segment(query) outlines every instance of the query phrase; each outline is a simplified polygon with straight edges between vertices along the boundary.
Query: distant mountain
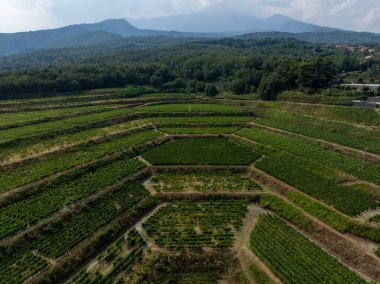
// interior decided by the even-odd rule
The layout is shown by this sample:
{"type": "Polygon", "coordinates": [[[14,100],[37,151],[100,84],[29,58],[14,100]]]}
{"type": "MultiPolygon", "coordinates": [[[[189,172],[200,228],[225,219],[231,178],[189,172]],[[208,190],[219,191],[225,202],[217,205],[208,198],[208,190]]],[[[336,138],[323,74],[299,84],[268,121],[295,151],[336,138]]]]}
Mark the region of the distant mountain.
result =
{"type": "Polygon", "coordinates": [[[358,33],[346,31],[304,23],[283,15],[275,15],[267,19],[259,19],[236,11],[226,10],[211,7],[198,13],[149,19],[132,20],[132,24],[124,19],[114,19],[92,24],[78,24],[55,29],[15,33],[0,33],[0,57],[22,53],[27,53],[45,49],[72,48],[94,45],[99,45],[119,40],[123,38],[161,36],[177,38],[225,37],[247,35],[254,38],[268,36],[267,32],[271,32],[270,37],[291,37],[307,41],[329,43],[356,43],[379,42],[380,34],[364,33],[358,33]]]}
{"type": "Polygon", "coordinates": [[[263,32],[251,33],[245,34],[239,37],[250,39],[275,38],[293,38],[307,42],[315,43],[334,44],[355,44],[376,43],[380,43],[380,34],[371,33],[365,32],[361,32],[345,31],[338,30],[330,32],[315,32],[295,33],[273,32],[263,32]]]}
{"type": "Polygon", "coordinates": [[[50,48],[58,48],[73,47],[87,45],[98,44],[117,39],[121,37],[136,37],[157,36],[161,35],[165,36],[182,37],[201,37],[206,35],[195,33],[188,33],[174,32],[140,29],[136,28],[124,19],[115,19],[113,20],[107,20],[99,23],[91,24],[86,24],[72,25],[55,29],[35,31],[31,32],[9,33],[0,33],[0,56],[10,55],[20,53],[25,53],[50,48]]]}
{"type": "Polygon", "coordinates": [[[221,9],[214,7],[209,7],[197,13],[181,15],[175,15],[171,16],[147,19],[140,19],[130,20],[131,23],[140,28],[171,31],[174,30],[184,32],[220,33],[239,34],[247,32],[262,32],[273,31],[297,33],[302,32],[328,32],[336,29],[304,23],[289,17],[277,14],[267,19],[261,19],[235,11],[221,9]]]}

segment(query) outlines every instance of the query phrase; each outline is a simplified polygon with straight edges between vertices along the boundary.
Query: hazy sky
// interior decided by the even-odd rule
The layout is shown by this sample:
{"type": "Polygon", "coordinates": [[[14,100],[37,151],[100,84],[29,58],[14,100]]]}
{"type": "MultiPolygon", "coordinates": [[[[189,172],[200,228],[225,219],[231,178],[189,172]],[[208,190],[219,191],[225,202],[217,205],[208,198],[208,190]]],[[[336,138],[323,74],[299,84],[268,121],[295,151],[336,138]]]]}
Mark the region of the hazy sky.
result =
{"type": "Polygon", "coordinates": [[[238,10],[261,18],[270,16],[277,12],[303,21],[320,25],[363,31],[380,32],[380,0],[0,0],[0,32],[6,32],[25,31],[63,26],[70,24],[95,22],[111,18],[127,18],[152,17],[196,12],[210,5],[216,5],[222,8],[238,10]]]}

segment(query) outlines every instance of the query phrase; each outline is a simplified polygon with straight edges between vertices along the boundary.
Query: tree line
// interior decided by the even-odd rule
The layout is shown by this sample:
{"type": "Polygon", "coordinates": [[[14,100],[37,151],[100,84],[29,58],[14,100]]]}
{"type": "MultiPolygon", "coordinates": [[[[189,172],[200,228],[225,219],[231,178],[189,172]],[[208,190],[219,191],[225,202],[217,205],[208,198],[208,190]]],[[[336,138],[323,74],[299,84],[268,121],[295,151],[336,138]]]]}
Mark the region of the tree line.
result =
{"type": "MultiPolygon", "coordinates": [[[[263,99],[272,100],[282,91],[303,88],[314,90],[328,88],[340,80],[337,76],[340,72],[348,70],[357,70],[373,68],[373,65],[361,63],[355,55],[329,47],[288,39],[244,40],[240,39],[223,39],[219,40],[204,40],[161,47],[114,52],[106,51],[103,55],[91,50],[87,57],[74,58],[75,52],[70,50],[69,54],[74,53],[72,58],[67,58],[60,63],[49,65],[44,60],[44,53],[39,52],[36,60],[42,62],[29,69],[31,58],[23,56],[25,67],[0,73],[0,98],[15,98],[31,93],[51,94],[100,88],[123,87],[127,85],[150,86],[162,92],[206,92],[211,96],[216,95],[219,90],[227,90],[239,95],[258,92],[263,99]]],[[[56,56],[65,54],[65,49],[60,52],[54,51],[56,56]]],[[[15,56],[14,65],[20,64],[15,56]]],[[[45,57],[49,57],[49,51],[46,51],[45,57]]],[[[8,57],[7,62],[12,62],[8,57]]]]}

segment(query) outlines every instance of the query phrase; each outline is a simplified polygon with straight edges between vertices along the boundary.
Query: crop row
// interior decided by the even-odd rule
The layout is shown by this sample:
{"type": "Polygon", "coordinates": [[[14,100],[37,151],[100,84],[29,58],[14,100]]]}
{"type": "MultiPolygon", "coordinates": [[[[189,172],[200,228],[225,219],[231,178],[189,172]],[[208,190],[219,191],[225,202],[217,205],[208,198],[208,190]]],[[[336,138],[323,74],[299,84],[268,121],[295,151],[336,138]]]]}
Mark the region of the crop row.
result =
{"type": "Polygon", "coordinates": [[[153,131],[144,131],[124,137],[120,137],[105,141],[104,143],[94,143],[93,145],[89,145],[85,148],[81,147],[72,151],[59,153],[55,155],[43,157],[40,159],[32,163],[6,171],[0,172],[0,192],[5,192],[9,190],[41,179],[50,176],[68,169],[100,158],[111,154],[124,151],[141,144],[159,137],[160,133],[153,131]]]}
{"type": "Polygon", "coordinates": [[[299,193],[295,192],[290,192],[288,195],[289,200],[290,200],[302,208],[309,213],[330,226],[336,230],[340,232],[347,233],[352,233],[358,236],[370,239],[376,242],[380,242],[380,228],[371,226],[357,222],[329,208],[324,205],[309,198],[299,193]]]}
{"type": "Polygon", "coordinates": [[[260,157],[260,155],[254,152],[247,147],[241,145],[222,138],[194,138],[190,139],[181,139],[173,141],[143,153],[143,156],[152,163],[158,165],[247,165],[260,157]]]}
{"type": "Polygon", "coordinates": [[[262,188],[256,183],[247,177],[227,171],[219,171],[205,172],[200,171],[196,172],[190,172],[183,173],[179,172],[173,173],[164,173],[156,175],[151,179],[153,186],[156,191],[171,192],[194,191],[206,192],[211,191],[242,191],[259,190],[262,188]]]}
{"type": "Polygon", "coordinates": [[[141,261],[143,257],[143,246],[145,246],[145,241],[137,231],[133,228],[127,235],[119,239],[113,244],[108,247],[103,254],[98,257],[99,265],[92,266],[91,269],[86,268],[77,273],[69,283],[71,284],[78,283],[113,283],[120,273],[127,273],[133,266],[141,261]],[[109,272],[105,274],[101,273],[98,266],[109,267],[109,272]],[[124,247],[122,255],[119,254],[124,247]]]}
{"type": "Polygon", "coordinates": [[[0,240],[20,230],[25,228],[63,208],[68,205],[80,199],[84,198],[113,183],[120,179],[125,177],[143,168],[144,164],[137,160],[131,160],[127,158],[123,158],[112,163],[88,172],[79,178],[61,183],[45,190],[26,199],[19,201],[0,209],[0,240]]]}
{"type": "Polygon", "coordinates": [[[155,105],[145,106],[136,108],[136,111],[141,112],[149,112],[153,113],[158,112],[174,113],[179,112],[189,112],[187,113],[196,112],[237,112],[246,110],[242,107],[228,106],[216,104],[157,104],[155,105]]]}
{"type": "Polygon", "coordinates": [[[245,116],[189,116],[187,117],[152,117],[147,120],[153,123],[162,126],[168,126],[175,125],[173,126],[183,127],[183,125],[189,125],[194,124],[196,125],[201,124],[205,124],[209,126],[219,125],[223,125],[240,124],[249,122],[253,120],[253,117],[245,116]]]}
{"type": "Polygon", "coordinates": [[[102,227],[106,225],[121,214],[136,204],[149,194],[145,188],[139,182],[130,182],[122,186],[119,190],[105,198],[92,204],[85,208],[80,213],[56,222],[47,224],[38,235],[31,239],[27,245],[15,251],[2,256],[0,268],[0,275],[4,275],[8,278],[2,283],[21,283],[27,278],[32,275],[29,268],[34,267],[36,272],[41,265],[36,265],[41,261],[40,258],[29,261],[22,261],[17,267],[14,263],[15,259],[19,260],[23,259],[30,258],[31,252],[35,251],[45,256],[52,258],[56,258],[61,256],[92,235],[102,227]]]}
{"type": "Polygon", "coordinates": [[[324,120],[314,117],[310,117],[294,113],[283,112],[276,110],[257,110],[254,111],[259,118],[256,122],[262,125],[268,126],[304,135],[315,138],[337,143],[343,145],[363,150],[366,146],[370,152],[380,153],[380,132],[376,130],[371,130],[345,123],[335,122],[327,122],[324,120]]]}
{"type": "Polygon", "coordinates": [[[51,105],[64,107],[67,104],[84,102],[95,101],[107,99],[113,99],[121,97],[120,90],[116,89],[103,89],[99,90],[92,90],[81,93],[83,94],[64,96],[40,97],[25,99],[17,99],[5,100],[0,103],[0,107],[5,108],[10,108],[14,107],[16,108],[20,108],[20,106],[30,107],[35,105],[40,106],[51,105]]]}
{"type": "Polygon", "coordinates": [[[339,170],[368,181],[376,183],[380,185],[380,164],[376,164],[368,162],[364,162],[351,156],[345,155],[329,150],[318,144],[306,140],[300,137],[294,137],[271,132],[266,130],[253,128],[251,129],[245,129],[238,132],[237,134],[243,137],[253,140],[258,143],[284,151],[291,153],[295,155],[316,161],[321,165],[325,165],[334,169],[338,169],[339,170]]]}
{"type": "Polygon", "coordinates": [[[334,106],[329,106],[306,104],[280,104],[282,105],[277,105],[279,109],[297,113],[309,116],[311,115],[323,119],[339,121],[351,124],[363,125],[367,126],[380,127],[380,115],[375,109],[369,108],[350,107],[334,106]]]}
{"type": "Polygon", "coordinates": [[[374,198],[364,186],[353,185],[349,186],[338,185],[334,180],[335,176],[333,173],[329,173],[329,169],[323,167],[306,159],[282,152],[284,153],[273,153],[270,158],[266,158],[258,162],[256,166],[267,173],[317,199],[321,200],[327,204],[333,206],[338,210],[350,216],[355,216],[368,209],[374,209],[378,206],[374,198]]]}
{"type": "Polygon", "coordinates": [[[106,127],[98,127],[73,133],[68,133],[51,138],[42,140],[37,142],[29,141],[25,141],[11,147],[3,148],[0,154],[0,159],[4,162],[16,162],[28,157],[32,157],[39,154],[49,153],[49,151],[62,150],[78,145],[84,144],[88,141],[106,137],[115,133],[126,131],[134,128],[146,126],[149,124],[146,120],[133,120],[129,122],[118,124],[106,127]]]}
{"type": "Polygon", "coordinates": [[[169,134],[229,134],[237,131],[240,129],[237,127],[184,127],[176,128],[178,127],[175,127],[171,128],[160,128],[160,131],[162,131],[169,134]]]}
{"type": "Polygon", "coordinates": [[[149,236],[155,238],[157,245],[171,249],[188,248],[200,248],[205,247],[222,248],[231,247],[234,236],[234,230],[238,230],[241,225],[242,219],[245,215],[247,208],[247,202],[240,200],[220,200],[220,201],[196,203],[190,202],[181,202],[169,205],[161,208],[142,225],[149,236]]]}
{"type": "Polygon", "coordinates": [[[100,112],[108,110],[114,106],[101,106],[103,107],[95,106],[91,106],[89,107],[80,107],[60,109],[29,112],[9,113],[0,113],[0,127],[1,129],[17,127],[24,125],[31,124],[46,122],[59,119],[62,119],[69,115],[76,115],[76,116],[88,114],[92,112],[100,112]]]}
{"type": "Polygon", "coordinates": [[[50,131],[67,129],[86,123],[113,118],[113,117],[125,115],[130,113],[133,111],[130,109],[118,109],[116,110],[111,110],[98,113],[84,115],[76,117],[72,117],[55,121],[50,121],[48,122],[8,129],[1,132],[0,139],[0,143],[6,141],[27,136],[34,135],[41,133],[45,133],[50,131]]]}
{"type": "Polygon", "coordinates": [[[312,284],[317,283],[368,283],[346,267],[315,244],[289,226],[284,222],[278,218],[269,214],[261,215],[251,234],[250,240],[251,248],[258,257],[269,266],[272,271],[278,276],[283,283],[308,283],[312,284]]]}

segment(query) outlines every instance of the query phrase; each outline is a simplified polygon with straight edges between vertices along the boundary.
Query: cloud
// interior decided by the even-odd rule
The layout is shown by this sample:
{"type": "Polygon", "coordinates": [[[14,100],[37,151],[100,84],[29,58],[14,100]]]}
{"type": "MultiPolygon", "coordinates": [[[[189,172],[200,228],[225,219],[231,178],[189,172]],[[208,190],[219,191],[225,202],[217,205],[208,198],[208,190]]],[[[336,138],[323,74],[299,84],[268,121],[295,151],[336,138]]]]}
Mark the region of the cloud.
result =
{"type": "Polygon", "coordinates": [[[48,28],[57,25],[57,20],[50,10],[53,1],[47,0],[28,1],[18,0],[1,0],[0,19],[0,31],[3,32],[28,31],[31,30],[48,28]]]}
{"type": "Polygon", "coordinates": [[[261,18],[270,16],[276,13],[284,14],[300,20],[320,25],[357,30],[367,30],[380,33],[380,0],[143,0],[25,0],[2,0],[0,14],[0,32],[6,32],[26,30],[32,30],[78,23],[95,22],[111,18],[129,18],[152,17],[196,12],[208,6],[217,6],[221,8],[238,10],[261,18]]]}

